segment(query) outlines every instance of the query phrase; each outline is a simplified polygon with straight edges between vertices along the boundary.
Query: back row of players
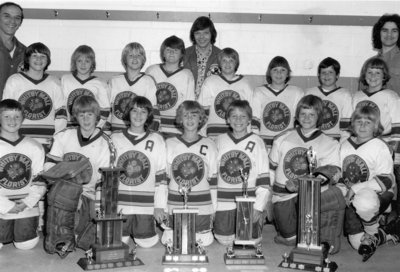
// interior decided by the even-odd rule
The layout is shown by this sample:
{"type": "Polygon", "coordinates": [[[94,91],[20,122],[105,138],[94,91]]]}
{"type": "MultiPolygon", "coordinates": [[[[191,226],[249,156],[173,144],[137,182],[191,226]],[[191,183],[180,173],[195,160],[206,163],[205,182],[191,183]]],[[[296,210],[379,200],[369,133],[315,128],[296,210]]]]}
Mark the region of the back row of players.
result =
{"type": "MultiPolygon", "coordinates": [[[[148,67],[145,73],[140,72],[146,61],[145,49],[138,43],[130,43],[123,49],[121,61],[127,73],[113,77],[108,84],[92,74],[96,66],[94,51],[87,45],[78,46],[71,58],[71,73],[62,77],[61,83],[54,77],[45,73],[51,61],[49,49],[42,43],[33,44],[26,48],[23,72],[10,76],[4,90],[3,99],[14,99],[22,104],[24,121],[21,127],[21,133],[35,138],[49,149],[47,167],[60,160],[76,160],[83,156],[90,158],[93,170],[108,164],[106,143],[96,143],[103,131],[113,130],[112,138],[119,152],[118,164],[126,169],[125,177],[121,177],[120,204],[124,214],[135,214],[123,229],[125,238],[134,237],[137,244],[148,247],[159,241],[154,229],[153,214],[158,222],[167,222],[171,207],[181,206],[182,201],[178,188],[181,182],[193,185],[188,202],[201,207],[196,230],[206,246],[214,240],[210,228],[212,221],[215,236],[222,244],[230,244],[234,238],[234,196],[241,194],[240,167],[249,172],[249,194],[257,197],[254,216],[258,222],[273,191],[274,214],[278,232],[275,242],[294,245],[296,238],[296,217],[295,178],[306,173],[305,151],[312,145],[318,154],[319,173],[327,179],[325,191],[330,201],[326,206],[322,203],[323,211],[338,213],[345,212],[343,193],[335,189],[344,159],[340,157],[339,142],[325,135],[321,130],[353,148],[342,173],[346,176],[343,192],[350,199],[366,186],[375,192],[377,202],[370,201],[370,192],[360,194],[359,207],[372,209],[356,214],[353,204],[349,217],[368,224],[368,231],[362,223],[355,231],[353,223],[349,235],[356,235],[350,241],[355,248],[359,248],[361,241],[366,240],[376,246],[379,232],[378,214],[384,211],[395,194],[396,186],[393,175],[393,162],[389,148],[380,140],[368,147],[364,144],[382,134],[386,142],[392,144],[397,153],[400,112],[399,99],[396,93],[384,87],[390,76],[385,62],[378,58],[371,58],[363,66],[360,79],[362,89],[351,95],[350,91],[336,85],[340,72],[340,64],[332,58],[323,59],[318,68],[320,86],[304,91],[289,84],[291,69],[286,59],[279,56],[272,59],[266,73],[267,84],[253,90],[247,78],[236,74],[240,62],[238,53],[233,48],[225,48],[217,55],[217,67],[212,67],[199,90],[195,91],[195,81],[191,70],[180,67],[186,53],[183,41],[174,35],[164,40],[159,51],[162,63],[148,67]],[[353,121],[362,120],[361,128],[353,127],[353,137],[346,141],[351,118],[354,109],[353,121]],[[364,128],[372,124],[372,129],[364,140],[364,128]],[[378,196],[388,193],[384,207],[378,196]],[[197,132],[201,128],[200,135],[212,137],[216,143],[207,138],[201,138],[197,132]],[[159,131],[164,137],[150,133],[148,129],[159,131]],[[375,239],[361,239],[366,235],[375,239]],[[360,145],[368,149],[361,152],[360,145]],[[271,168],[266,159],[269,154],[271,168]],[[380,161],[382,151],[386,156],[380,161]],[[78,120],[79,128],[73,127],[78,120]],[[295,120],[298,128],[293,130],[295,120]],[[379,123],[384,127],[381,133],[379,123]]],[[[92,179],[83,193],[88,202],[95,201],[94,188],[99,178],[97,171],[93,171],[92,179]]],[[[332,252],[339,251],[339,234],[328,230],[323,238],[334,246],[332,252]]],[[[80,223],[90,221],[88,214],[80,223]]],[[[341,227],[335,224],[334,229],[340,232],[341,227]]],[[[400,163],[396,153],[394,164],[400,163]]]]}

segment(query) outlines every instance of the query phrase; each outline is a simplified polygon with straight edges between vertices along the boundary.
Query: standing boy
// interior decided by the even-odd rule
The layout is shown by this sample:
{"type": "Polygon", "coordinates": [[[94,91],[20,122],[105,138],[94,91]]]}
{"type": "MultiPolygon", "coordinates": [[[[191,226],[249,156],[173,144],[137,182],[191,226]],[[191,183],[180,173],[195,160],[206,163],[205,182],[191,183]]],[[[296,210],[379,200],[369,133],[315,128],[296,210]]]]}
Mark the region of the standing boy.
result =
{"type": "Polygon", "coordinates": [[[338,140],[340,139],[344,140],[350,135],[347,131],[350,124],[350,118],[353,111],[351,103],[352,97],[349,91],[343,87],[337,86],[337,81],[339,78],[341,68],[339,62],[332,58],[328,57],[321,61],[318,67],[318,78],[320,85],[309,89],[305,93],[306,95],[311,94],[320,97],[323,102],[323,121],[321,127],[321,131],[338,140]]]}

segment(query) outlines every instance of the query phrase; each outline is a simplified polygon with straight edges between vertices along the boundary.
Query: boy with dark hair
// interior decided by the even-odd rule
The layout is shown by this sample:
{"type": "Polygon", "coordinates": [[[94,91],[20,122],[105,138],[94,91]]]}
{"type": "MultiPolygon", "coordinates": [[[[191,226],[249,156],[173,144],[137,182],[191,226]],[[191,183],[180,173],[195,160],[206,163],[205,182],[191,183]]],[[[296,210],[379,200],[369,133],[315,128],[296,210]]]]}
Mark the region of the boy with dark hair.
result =
{"type": "Polygon", "coordinates": [[[321,61],[318,67],[318,78],[320,85],[309,89],[305,91],[306,95],[311,94],[319,97],[322,99],[324,108],[323,117],[323,122],[321,128],[322,131],[328,135],[338,140],[344,140],[349,136],[347,130],[350,123],[350,118],[353,111],[353,108],[350,102],[352,98],[350,91],[337,85],[340,73],[340,65],[338,61],[332,58],[328,57],[321,61]]]}
{"type": "Polygon", "coordinates": [[[175,123],[176,114],[176,110],[181,103],[186,100],[195,100],[194,85],[194,79],[191,71],[181,66],[185,53],[185,46],[183,40],[175,36],[170,36],[164,40],[160,48],[160,57],[163,63],[152,65],[146,69],[146,73],[154,78],[157,86],[157,91],[156,93],[158,109],[161,117],[160,131],[166,138],[182,134],[181,132],[175,123]]]}
{"type": "Polygon", "coordinates": [[[116,147],[117,159],[117,166],[126,170],[119,177],[118,211],[128,218],[123,224],[122,241],[128,244],[131,237],[137,245],[144,248],[148,248],[157,244],[159,239],[156,229],[154,217],[155,211],[159,206],[158,204],[163,197],[160,192],[160,188],[166,184],[166,148],[165,141],[159,133],[151,132],[148,127],[153,123],[154,111],[150,100],[142,96],[135,96],[128,106],[128,118],[130,125],[127,129],[112,132],[111,138],[116,147]]]}
{"type": "Polygon", "coordinates": [[[45,183],[34,178],[43,171],[44,157],[44,152],[43,148],[39,143],[32,139],[21,135],[19,130],[24,119],[23,114],[23,107],[18,101],[7,99],[0,102],[0,171],[1,177],[0,184],[1,188],[0,193],[0,248],[6,243],[13,242],[16,248],[25,250],[34,248],[40,240],[37,233],[39,214],[38,202],[45,193],[46,189],[45,183]]]}
{"type": "Polygon", "coordinates": [[[66,109],[64,105],[64,98],[58,78],[45,73],[51,62],[51,54],[49,48],[42,43],[34,43],[26,48],[24,59],[24,71],[13,75],[8,79],[4,90],[3,98],[8,98],[17,100],[23,105],[24,109],[23,113],[25,120],[20,131],[25,135],[29,135],[45,146],[46,151],[50,145],[51,139],[55,132],[59,131],[66,127],[66,109]]]}
{"type": "Polygon", "coordinates": [[[214,235],[218,242],[224,245],[232,245],[235,238],[236,218],[236,209],[235,196],[243,196],[243,180],[242,173],[248,174],[248,180],[247,191],[249,196],[255,197],[255,201],[253,205],[253,237],[249,237],[257,244],[262,240],[263,211],[266,207],[268,198],[271,193],[270,188],[270,182],[268,162],[266,159],[267,153],[263,140],[257,135],[247,130],[252,119],[252,110],[248,101],[244,100],[236,100],[231,103],[227,109],[226,114],[226,120],[233,131],[222,134],[217,137],[216,142],[218,153],[217,161],[218,161],[217,206],[214,224],[214,235]]]}

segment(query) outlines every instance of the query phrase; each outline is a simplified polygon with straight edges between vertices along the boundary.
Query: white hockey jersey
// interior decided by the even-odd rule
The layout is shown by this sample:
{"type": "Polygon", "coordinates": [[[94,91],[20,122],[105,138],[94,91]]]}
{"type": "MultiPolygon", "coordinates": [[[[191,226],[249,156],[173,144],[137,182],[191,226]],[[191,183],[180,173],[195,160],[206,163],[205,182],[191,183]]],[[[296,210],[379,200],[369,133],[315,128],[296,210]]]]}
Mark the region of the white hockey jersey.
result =
{"type": "Polygon", "coordinates": [[[43,169],[45,155],[42,145],[33,139],[23,136],[15,142],[11,142],[1,137],[0,138],[0,219],[14,219],[31,217],[39,215],[38,202],[46,192],[46,184],[36,183],[33,178],[40,173],[43,169]],[[8,213],[15,205],[14,200],[21,200],[28,206],[25,210],[19,213],[8,213]]]}
{"type": "Polygon", "coordinates": [[[72,117],[72,107],[75,100],[79,97],[84,95],[94,97],[99,104],[100,108],[100,116],[104,123],[107,119],[109,115],[110,111],[109,91],[107,85],[105,81],[95,76],[92,76],[87,79],[82,81],[76,76],[72,74],[65,74],[61,79],[61,85],[64,96],[68,117],[68,126],[78,125],[74,121],[72,117]]]}
{"type": "Polygon", "coordinates": [[[253,113],[257,128],[259,129],[259,134],[264,141],[269,150],[272,146],[273,138],[284,131],[294,127],[295,113],[296,108],[299,101],[304,95],[303,90],[298,87],[291,85],[287,85],[282,90],[278,91],[274,90],[271,86],[266,85],[255,88],[253,99],[253,113]]]}
{"type": "MultiPolygon", "coordinates": [[[[89,183],[83,185],[83,192],[82,194],[93,200],[96,198],[96,187],[101,179],[101,174],[98,170],[103,167],[110,167],[110,149],[107,140],[102,135],[102,131],[86,142],[82,141],[82,136],[79,127],[71,127],[65,129],[54,136],[54,141],[50,151],[47,155],[46,163],[56,163],[62,161],[77,161],[88,158],[91,166],[90,171],[90,179],[89,183]]],[[[98,201],[101,199],[96,199],[98,201]]]]}
{"type": "Polygon", "coordinates": [[[305,91],[305,95],[314,95],[320,97],[323,101],[323,121],[321,129],[324,133],[338,140],[342,138],[343,139],[349,136],[348,132],[346,132],[350,125],[350,121],[353,111],[353,107],[350,101],[352,101],[352,97],[350,93],[346,88],[338,87],[331,91],[324,90],[321,86],[317,87],[311,88],[305,91]]]}
{"type": "Polygon", "coordinates": [[[117,167],[122,167],[125,171],[120,175],[119,183],[118,210],[125,214],[145,214],[152,215],[154,211],[155,203],[158,199],[158,190],[161,183],[166,184],[166,148],[164,140],[160,134],[156,133],[147,132],[142,135],[137,136],[131,135],[126,129],[121,131],[117,131],[112,134],[111,138],[117,150],[117,167]]]}
{"type": "Polygon", "coordinates": [[[302,133],[300,127],[295,128],[285,132],[275,138],[271,151],[269,155],[271,174],[271,179],[273,179],[273,186],[274,200],[275,196],[279,196],[282,200],[291,198],[297,196],[297,194],[293,194],[286,190],[286,183],[288,180],[292,180],[310,173],[309,170],[309,163],[307,157],[307,152],[310,147],[312,147],[316,154],[316,167],[330,165],[340,167],[339,154],[339,142],[333,138],[324,134],[321,130],[316,130],[310,137],[305,137],[302,133]]]}
{"type": "Polygon", "coordinates": [[[379,193],[389,191],[394,192],[396,184],[393,173],[393,161],[389,147],[384,141],[378,138],[374,138],[362,144],[356,144],[352,137],[341,144],[340,151],[340,159],[342,163],[342,172],[343,182],[349,189],[355,184],[361,183],[366,187],[373,189],[379,193]]]}
{"type": "Polygon", "coordinates": [[[22,72],[12,75],[7,81],[3,95],[3,99],[13,99],[19,101],[24,108],[24,115],[25,119],[20,130],[21,134],[30,136],[43,144],[49,144],[54,133],[59,131],[66,127],[66,108],[64,105],[64,97],[61,89],[59,80],[53,76],[45,74],[41,80],[34,80],[22,72]]]}
{"type": "Polygon", "coordinates": [[[186,100],[195,100],[194,85],[194,79],[191,71],[188,69],[181,68],[172,73],[169,73],[163,69],[162,64],[156,64],[146,68],[146,74],[152,76],[156,82],[157,89],[157,93],[156,93],[158,109],[160,112],[161,121],[160,128],[160,132],[172,135],[178,135],[182,134],[178,127],[175,125],[176,114],[176,110],[181,103],[186,100]]]}
{"type": "Polygon", "coordinates": [[[229,126],[226,121],[226,112],[232,101],[239,100],[247,100],[252,106],[253,90],[247,78],[240,75],[236,79],[231,81],[220,75],[212,75],[206,78],[202,86],[200,95],[198,101],[205,109],[209,113],[208,120],[204,127],[206,135],[214,138],[219,135],[229,131],[229,126]]]}
{"type": "Polygon", "coordinates": [[[188,195],[188,206],[194,207],[198,208],[200,215],[205,215],[215,213],[217,205],[217,149],[212,139],[202,137],[193,143],[188,143],[180,136],[167,139],[167,148],[168,178],[168,210],[171,215],[174,208],[182,208],[184,203],[183,195],[179,191],[181,185],[190,187],[190,191],[188,195]]]}
{"type": "Polygon", "coordinates": [[[269,167],[267,157],[267,152],[263,140],[257,134],[250,133],[240,139],[235,139],[231,133],[225,133],[217,137],[216,141],[218,152],[218,201],[217,210],[220,211],[236,209],[235,196],[243,196],[243,177],[240,170],[242,169],[243,173],[248,175],[248,187],[247,185],[248,196],[256,197],[254,208],[262,212],[267,202],[267,194],[269,193],[270,185],[269,167]]]}
{"type": "Polygon", "coordinates": [[[129,113],[127,112],[129,103],[135,96],[143,96],[147,98],[152,103],[154,110],[154,122],[160,124],[160,118],[158,109],[157,104],[156,94],[157,90],[155,81],[149,76],[142,73],[138,78],[133,81],[130,81],[126,73],[119,75],[115,76],[110,80],[111,98],[112,113],[110,123],[111,121],[112,130],[118,130],[127,128],[129,126],[129,122],[126,118],[129,113]]]}

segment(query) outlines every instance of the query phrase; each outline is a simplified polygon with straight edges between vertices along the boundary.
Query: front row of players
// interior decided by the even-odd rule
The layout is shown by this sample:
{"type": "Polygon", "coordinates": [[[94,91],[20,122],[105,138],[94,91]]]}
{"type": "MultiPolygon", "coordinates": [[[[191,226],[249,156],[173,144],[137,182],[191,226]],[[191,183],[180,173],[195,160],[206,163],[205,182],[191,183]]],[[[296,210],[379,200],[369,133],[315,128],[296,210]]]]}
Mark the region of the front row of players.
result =
{"type": "MultiPolygon", "coordinates": [[[[171,241],[171,217],[173,208],[182,206],[183,200],[179,189],[183,184],[191,188],[187,205],[197,207],[199,212],[196,218],[196,238],[202,246],[209,246],[215,238],[222,244],[230,246],[235,238],[235,196],[242,196],[242,183],[241,168],[248,174],[248,195],[255,196],[253,238],[256,242],[262,239],[263,212],[272,196],[274,218],[278,234],[274,240],[285,245],[295,245],[297,230],[297,177],[308,173],[306,152],[311,145],[317,154],[317,168],[314,172],[324,180],[321,192],[321,241],[331,244],[330,253],[339,252],[343,218],[346,233],[352,246],[366,259],[373,254],[377,246],[390,239],[400,241],[400,219],[382,227],[380,218],[388,209],[395,192],[391,151],[379,137],[381,130],[379,111],[368,107],[356,108],[351,120],[352,136],[341,145],[320,131],[323,109],[322,100],[310,94],[301,99],[296,110],[296,127],[276,137],[269,156],[271,170],[268,164],[266,148],[262,139],[247,130],[252,118],[252,110],[247,101],[241,100],[232,102],[227,111],[227,122],[232,130],[218,137],[215,142],[198,134],[206,119],[206,115],[202,107],[196,101],[184,101],[177,110],[177,123],[183,128],[183,134],[166,140],[148,129],[153,119],[152,103],[144,97],[134,97],[129,106],[130,128],[112,134],[111,138],[117,150],[117,166],[126,169],[120,178],[118,210],[128,218],[123,227],[123,241],[127,243],[131,237],[141,247],[151,247],[158,243],[159,238],[156,229],[156,221],[165,228],[162,238],[164,245],[171,241]]],[[[80,247],[85,248],[95,241],[95,231],[89,232],[99,201],[95,198],[101,175],[95,170],[110,165],[110,152],[106,137],[96,127],[100,114],[99,105],[93,97],[83,96],[76,100],[72,111],[80,126],[66,129],[54,135],[54,142],[44,164],[44,151],[41,145],[19,133],[23,118],[21,105],[13,100],[0,101],[1,128],[0,133],[1,186],[0,197],[0,245],[13,242],[18,249],[32,249],[39,241],[36,231],[38,223],[38,202],[46,192],[45,182],[40,178],[40,172],[60,161],[74,161],[88,158],[90,162],[90,178],[84,186],[79,202],[77,221],[72,227],[76,236],[84,239],[80,247]]],[[[52,222],[47,222],[47,233],[63,218],[54,218],[52,222]]]]}

